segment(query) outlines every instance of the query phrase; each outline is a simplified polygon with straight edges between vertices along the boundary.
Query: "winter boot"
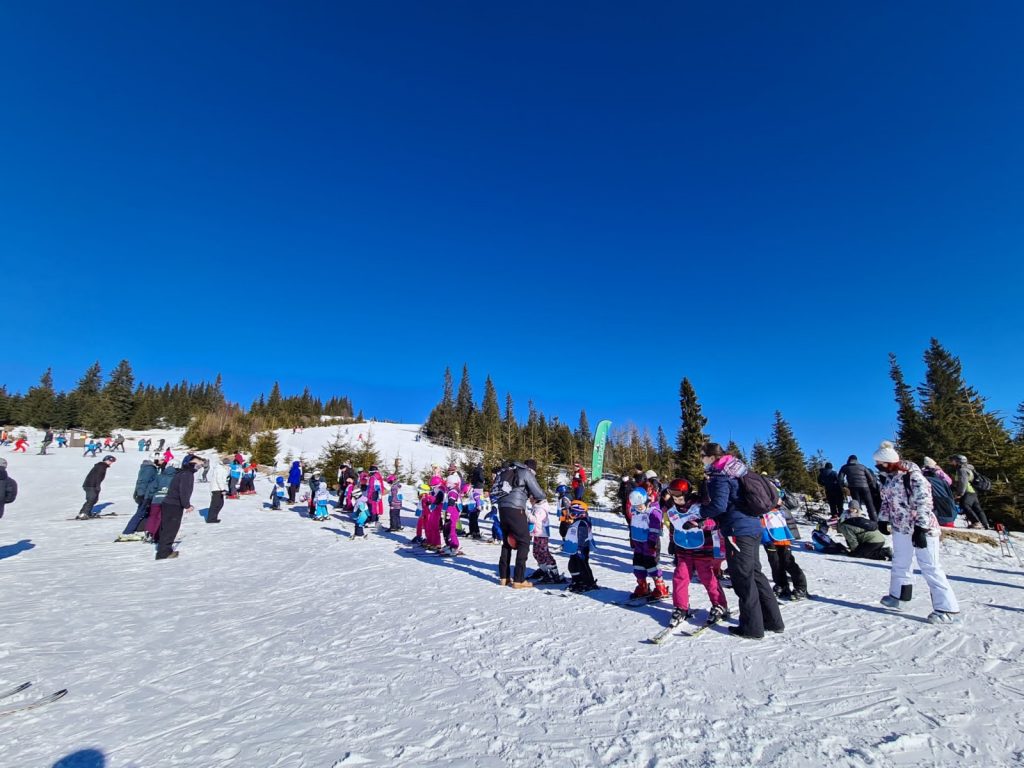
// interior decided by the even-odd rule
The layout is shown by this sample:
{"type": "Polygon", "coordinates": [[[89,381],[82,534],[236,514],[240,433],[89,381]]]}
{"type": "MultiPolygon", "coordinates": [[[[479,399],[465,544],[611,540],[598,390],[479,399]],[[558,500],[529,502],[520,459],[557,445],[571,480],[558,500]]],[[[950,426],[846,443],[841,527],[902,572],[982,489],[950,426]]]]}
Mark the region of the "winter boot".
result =
{"type": "Polygon", "coordinates": [[[793,590],[791,599],[794,601],[798,601],[808,599],[809,596],[806,589],[798,589],[793,590]]]}
{"type": "Polygon", "coordinates": [[[728,608],[716,605],[713,605],[709,612],[708,616],[707,623],[716,623],[720,621],[731,619],[731,614],[728,608]]]}
{"type": "Polygon", "coordinates": [[[654,589],[648,594],[647,599],[650,601],[662,600],[670,595],[669,589],[661,578],[656,578],[654,584],[654,589]]]}
{"type": "Polygon", "coordinates": [[[932,624],[944,624],[961,623],[961,618],[959,612],[951,612],[935,610],[927,617],[927,621],[932,624]]]}
{"type": "Polygon", "coordinates": [[[694,613],[692,610],[688,609],[675,608],[670,618],[669,625],[671,627],[675,627],[679,625],[684,621],[688,620],[694,617],[694,613]]]}
{"type": "Polygon", "coordinates": [[[651,593],[646,579],[642,581],[638,580],[638,585],[630,596],[630,599],[636,599],[645,598],[651,593]]]}
{"type": "Polygon", "coordinates": [[[534,583],[528,580],[525,580],[521,582],[513,582],[511,586],[515,589],[521,589],[534,588],[534,583]]]}

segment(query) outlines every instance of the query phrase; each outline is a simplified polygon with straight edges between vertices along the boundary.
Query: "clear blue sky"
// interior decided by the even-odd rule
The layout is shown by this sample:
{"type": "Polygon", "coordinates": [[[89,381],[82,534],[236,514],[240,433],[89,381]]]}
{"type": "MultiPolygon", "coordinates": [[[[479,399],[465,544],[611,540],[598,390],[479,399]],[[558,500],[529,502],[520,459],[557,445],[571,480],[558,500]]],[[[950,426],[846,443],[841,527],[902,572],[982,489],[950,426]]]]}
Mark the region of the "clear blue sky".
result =
{"type": "Polygon", "coordinates": [[[503,392],[574,422],[581,406],[590,416],[677,429],[679,379],[692,378],[717,439],[766,437],[776,407],[789,419],[806,451],[866,454],[893,430],[893,408],[886,353],[898,353],[913,383],[922,375],[921,354],[933,334],[963,359],[967,378],[1005,412],[1024,396],[1021,291],[1024,218],[1024,5],[1018,3],[732,3],[622,2],[106,3],[9,3],[0,14],[0,242],[4,295],[4,383],[24,391],[49,364],[66,387],[97,357],[107,369],[125,356],[148,381],[224,375],[228,396],[245,403],[277,378],[285,389],[348,394],[368,415],[421,420],[438,397],[443,368],[469,362],[478,398],[488,371],[503,392]]]}

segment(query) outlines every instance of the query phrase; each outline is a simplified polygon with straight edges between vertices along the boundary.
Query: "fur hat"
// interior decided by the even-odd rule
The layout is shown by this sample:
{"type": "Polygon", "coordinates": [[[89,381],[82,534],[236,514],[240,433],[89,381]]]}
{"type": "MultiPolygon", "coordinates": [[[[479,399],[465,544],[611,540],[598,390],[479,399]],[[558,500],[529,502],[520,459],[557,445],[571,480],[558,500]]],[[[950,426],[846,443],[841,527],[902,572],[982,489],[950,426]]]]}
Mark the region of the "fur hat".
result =
{"type": "Polygon", "coordinates": [[[880,445],[879,449],[874,452],[873,459],[877,464],[886,464],[900,462],[900,457],[891,441],[883,441],[880,445]]]}

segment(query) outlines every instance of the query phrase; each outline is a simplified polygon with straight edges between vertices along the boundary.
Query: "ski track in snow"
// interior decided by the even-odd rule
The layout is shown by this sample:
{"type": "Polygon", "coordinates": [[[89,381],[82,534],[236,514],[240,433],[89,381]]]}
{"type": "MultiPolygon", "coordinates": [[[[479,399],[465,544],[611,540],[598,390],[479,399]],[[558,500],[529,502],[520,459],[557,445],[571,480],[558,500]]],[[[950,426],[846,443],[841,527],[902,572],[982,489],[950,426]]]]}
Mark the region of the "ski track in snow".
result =
{"type": "MultiPolygon", "coordinates": [[[[129,450],[109,472],[100,499],[119,515],[108,520],[67,522],[82,503],[81,482],[93,461],[70,448],[47,457],[14,455],[2,448],[21,493],[0,524],[0,688],[32,680],[33,688],[3,700],[8,706],[67,686],[67,698],[0,721],[0,764],[46,767],[80,749],[101,750],[110,766],[646,766],[1020,766],[1024,760],[1024,668],[1021,664],[1024,578],[1018,565],[991,548],[948,541],[942,555],[965,614],[963,627],[934,627],[923,621],[930,608],[920,576],[910,612],[893,614],[876,603],[888,586],[888,564],[797,552],[816,599],[782,606],[788,632],[759,642],[736,640],[720,625],[694,640],[675,636],[659,647],[644,643],[668,620],[670,601],[631,610],[615,606],[634,585],[624,527],[609,515],[598,515],[593,565],[602,590],[561,600],[496,587],[498,547],[467,540],[458,560],[414,556],[399,544],[413,534],[412,500],[406,502],[404,533],[349,542],[347,518],[312,524],[295,504],[276,512],[263,509],[270,481],[260,477],[257,495],[226,503],[221,524],[210,530],[197,513],[185,517],[179,560],[156,563],[150,545],[112,542],[134,509],[130,497],[141,453],[129,450]]],[[[373,424],[374,437],[387,459],[400,452],[420,467],[446,458],[447,450],[412,440],[414,426],[373,424]]],[[[281,432],[283,453],[313,457],[336,428],[281,432]]],[[[709,607],[702,587],[693,584],[690,603],[702,611],[709,607]]],[[[196,483],[196,509],[208,506],[207,486],[196,483]]]]}

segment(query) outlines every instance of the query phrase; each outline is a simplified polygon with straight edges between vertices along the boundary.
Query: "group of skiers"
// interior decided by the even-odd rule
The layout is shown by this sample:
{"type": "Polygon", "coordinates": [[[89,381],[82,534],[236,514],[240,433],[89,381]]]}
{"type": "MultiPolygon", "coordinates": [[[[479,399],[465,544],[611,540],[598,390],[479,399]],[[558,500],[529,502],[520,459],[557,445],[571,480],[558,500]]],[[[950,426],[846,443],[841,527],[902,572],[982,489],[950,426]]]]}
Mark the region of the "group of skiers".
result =
{"type": "MultiPolygon", "coordinates": [[[[963,454],[958,454],[948,458],[953,477],[946,473],[933,458],[925,456],[920,469],[931,485],[935,512],[940,525],[944,527],[953,527],[955,519],[962,513],[969,519],[969,528],[990,529],[989,523],[978,497],[978,492],[991,489],[991,482],[974,467],[963,454]]],[[[850,455],[846,463],[837,472],[831,463],[826,463],[819,473],[818,482],[824,489],[832,517],[837,519],[841,516],[845,501],[856,502],[857,508],[866,512],[869,520],[877,522],[881,499],[881,484],[875,472],[860,463],[856,455],[850,455]]]]}
{"type": "MultiPolygon", "coordinates": [[[[737,599],[738,621],[728,632],[753,639],[785,629],[777,600],[807,598],[807,579],[793,555],[794,536],[777,486],[711,442],[703,447],[704,478],[677,478],[663,484],[654,471],[637,467],[633,475],[624,477],[620,487],[636,582],[630,602],[672,599],[671,627],[695,617],[689,601],[689,584],[693,576],[706,588],[711,605],[706,622],[715,623],[733,616],[723,588],[725,568],[737,599]],[[663,548],[674,558],[671,590],[659,563],[663,548]],[[767,551],[774,588],[761,570],[759,546],[767,551]]],[[[436,465],[418,489],[417,526],[411,543],[449,558],[462,554],[459,537],[464,517],[470,538],[481,540],[480,519],[491,520],[492,541],[501,543],[497,583],[523,590],[536,582],[565,583],[548,543],[557,521],[562,553],[569,556],[570,591],[584,592],[599,588],[589,562],[593,539],[583,467],[575,466],[571,482],[558,485],[553,510],[537,477],[535,461],[503,463],[490,477],[478,462],[465,480],[454,463],[445,470],[436,465]],[[538,567],[528,579],[525,566],[531,550],[538,567]]],[[[828,464],[820,473],[844,546],[828,537],[829,523],[822,523],[812,538],[815,549],[892,562],[889,590],[880,602],[899,611],[913,598],[912,570],[915,559],[929,587],[933,610],[927,619],[934,624],[959,621],[959,605],[939,562],[938,539],[943,521],[936,515],[942,488],[987,526],[975,494],[985,480],[962,456],[953,457],[954,479],[926,457],[923,467],[901,458],[891,442],[883,442],[873,456],[877,475],[851,457],[838,473],[828,464]],[[837,506],[835,489],[848,489],[851,498],[837,506]]],[[[238,454],[223,463],[189,453],[178,463],[168,449],[142,461],[133,496],[138,508],[118,540],[155,540],[158,561],[179,556],[172,546],[184,513],[191,510],[196,471],[203,469],[202,482],[210,482],[211,500],[206,523],[217,524],[225,500],[255,493],[256,463],[238,454]]],[[[365,538],[368,524],[390,532],[402,531],[403,485],[394,474],[384,476],[375,465],[365,470],[344,463],[337,471],[337,507],[352,516],[355,539],[365,538]],[[382,521],[385,505],[391,513],[386,528],[382,521]]],[[[307,476],[298,460],[272,486],[269,507],[295,502],[302,483],[308,481],[309,518],[327,519],[332,497],[327,481],[316,471],[307,476]]],[[[83,484],[86,499],[77,518],[94,519],[101,486],[116,457],[109,454],[91,468],[83,484]]],[[[17,492],[17,486],[0,465],[0,514],[17,492]]]]}

